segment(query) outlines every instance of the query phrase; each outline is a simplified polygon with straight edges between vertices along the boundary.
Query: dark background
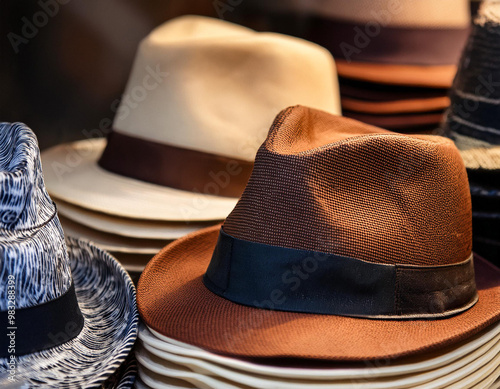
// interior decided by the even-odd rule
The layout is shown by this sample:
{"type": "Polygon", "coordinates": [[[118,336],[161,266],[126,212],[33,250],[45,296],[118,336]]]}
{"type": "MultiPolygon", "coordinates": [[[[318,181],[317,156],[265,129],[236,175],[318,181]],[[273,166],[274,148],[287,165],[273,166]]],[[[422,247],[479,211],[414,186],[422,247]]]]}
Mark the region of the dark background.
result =
{"type": "Polygon", "coordinates": [[[34,1],[0,0],[0,121],[22,121],[35,131],[42,149],[55,144],[83,138],[97,128],[102,119],[113,119],[117,102],[124,90],[138,44],[153,28],[174,17],[186,14],[196,14],[217,17],[261,30],[269,29],[266,16],[256,11],[253,0],[42,0],[34,1]]]}
{"type": "MultiPolygon", "coordinates": [[[[86,138],[90,134],[103,134],[97,130],[101,123],[108,123],[112,120],[129,75],[138,43],[155,27],[174,17],[187,14],[205,15],[244,25],[260,31],[274,31],[306,38],[308,29],[313,22],[305,15],[269,11],[283,0],[21,0],[0,0],[0,121],[23,121],[36,132],[42,149],[60,143],[86,138]]],[[[472,10],[477,9],[478,1],[472,1],[472,10]]]]}

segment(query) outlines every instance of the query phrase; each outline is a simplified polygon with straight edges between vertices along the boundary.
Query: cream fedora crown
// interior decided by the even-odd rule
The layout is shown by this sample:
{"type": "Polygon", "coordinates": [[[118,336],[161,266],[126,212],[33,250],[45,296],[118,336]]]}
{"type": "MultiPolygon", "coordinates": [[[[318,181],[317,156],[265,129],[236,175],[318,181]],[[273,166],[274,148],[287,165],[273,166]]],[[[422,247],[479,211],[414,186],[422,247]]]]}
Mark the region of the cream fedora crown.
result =
{"type": "Polygon", "coordinates": [[[258,33],[249,29],[219,20],[196,16],[185,16],[170,21],[153,30],[140,44],[128,83],[107,142],[101,139],[58,146],[44,152],[45,176],[49,192],[56,198],[89,210],[127,218],[166,221],[211,221],[224,219],[234,206],[250,175],[256,151],[267,135],[267,131],[277,113],[288,105],[303,104],[334,113],[340,113],[340,101],[334,59],[327,50],[306,41],[271,33],[258,33]],[[68,169],[65,163],[69,152],[83,155],[81,163],[68,169]]]}
{"type": "Polygon", "coordinates": [[[275,116],[280,110],[290,105],[303,104],[334,113],[340,113],[340,107],[334,61],[326,49],[303,40],[273,33],[261,33],[223,21],[197,16],[184,16],[168,22],[157,28],[141,42],[123,99],[114,121],[114,130],[119,133],[163,144],[249,161],[253,161],[256,151],[267,135],[267,131],[275,116]]]}

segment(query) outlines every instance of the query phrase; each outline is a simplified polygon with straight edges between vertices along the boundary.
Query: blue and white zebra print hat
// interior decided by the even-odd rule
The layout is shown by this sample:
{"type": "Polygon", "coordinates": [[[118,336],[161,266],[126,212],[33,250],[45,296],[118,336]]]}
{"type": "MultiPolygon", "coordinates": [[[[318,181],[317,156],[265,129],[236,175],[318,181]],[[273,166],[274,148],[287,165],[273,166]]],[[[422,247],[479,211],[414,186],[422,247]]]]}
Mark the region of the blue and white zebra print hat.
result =
{"type": "Polygon", "coordinates": [[[120,366],[129,353],[137,337],[138,318],[134,286],[128,274],[114,258],[86,241],[74,239],[65,239],[54,204],[45,189],[37,140],[33,132],[22,123],[0,123],[0,358],[0,386],[35,388],[77,388],[98,387],[120,366]]]}

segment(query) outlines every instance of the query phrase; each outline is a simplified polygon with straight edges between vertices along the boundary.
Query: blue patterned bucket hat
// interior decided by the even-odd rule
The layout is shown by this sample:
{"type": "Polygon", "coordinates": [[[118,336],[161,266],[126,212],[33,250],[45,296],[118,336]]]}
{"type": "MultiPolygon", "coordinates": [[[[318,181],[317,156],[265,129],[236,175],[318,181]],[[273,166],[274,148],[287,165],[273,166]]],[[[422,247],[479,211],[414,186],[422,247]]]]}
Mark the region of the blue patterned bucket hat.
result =
{"type": "Polygon", "coordinates": [[[0,386],[39,388],[75,388],[100,386],[124,362],[136,339],[138,320],[134,286],[128,274],[112,256],[83,240],[65,239],[54,204],[45,189],[37,140],[32,131],[22,123],[0,123],[0,323],[2,335],[0,339],[0,386]]]}

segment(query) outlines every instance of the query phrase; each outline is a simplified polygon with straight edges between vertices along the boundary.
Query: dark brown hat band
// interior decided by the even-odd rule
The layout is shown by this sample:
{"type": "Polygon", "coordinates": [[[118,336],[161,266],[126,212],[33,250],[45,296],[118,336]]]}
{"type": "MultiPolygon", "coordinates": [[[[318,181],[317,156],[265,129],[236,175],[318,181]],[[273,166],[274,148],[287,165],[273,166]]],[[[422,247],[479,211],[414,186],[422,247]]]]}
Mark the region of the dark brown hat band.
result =
{"type": "Polygon", "coordinates": [[[375,19],[364,24],[318,18],[312,23],[313,29],[311,40],[329,49],[335,58],[341,58],[349,61],[361,61],[407,65],[437,66],[454,64],[458,62],[462,50],[470,30],[468,26],[464,28],[427,28],[405,27],[393,27],[386,25],[386,21],[375,19]]]}
{"type": "Polygon", "coordinates": [[[238,239],[226,234],[222,228],[209,266],[203,279],[206,287],[214,293],[233,302],[253,307],[283,311],[386,319],[443,318],[466,310],[476,303],[477,296],[472,255],[465,261],[457,264],[444,266],[419,266],[379,264],[341,256],[306,250],[301,250],[274,246],[238,239]]]}
{"type": "Polygon", "coordinates": [[[107,145],[99,161],[99,165],[104,169],[117,174],[147,182],[177,189],[219,196],[239,197],[243,191],[252,171],[253,163],[246,161],[158,143],[121,134],[113,131],[109,136],[107,145]]]}

